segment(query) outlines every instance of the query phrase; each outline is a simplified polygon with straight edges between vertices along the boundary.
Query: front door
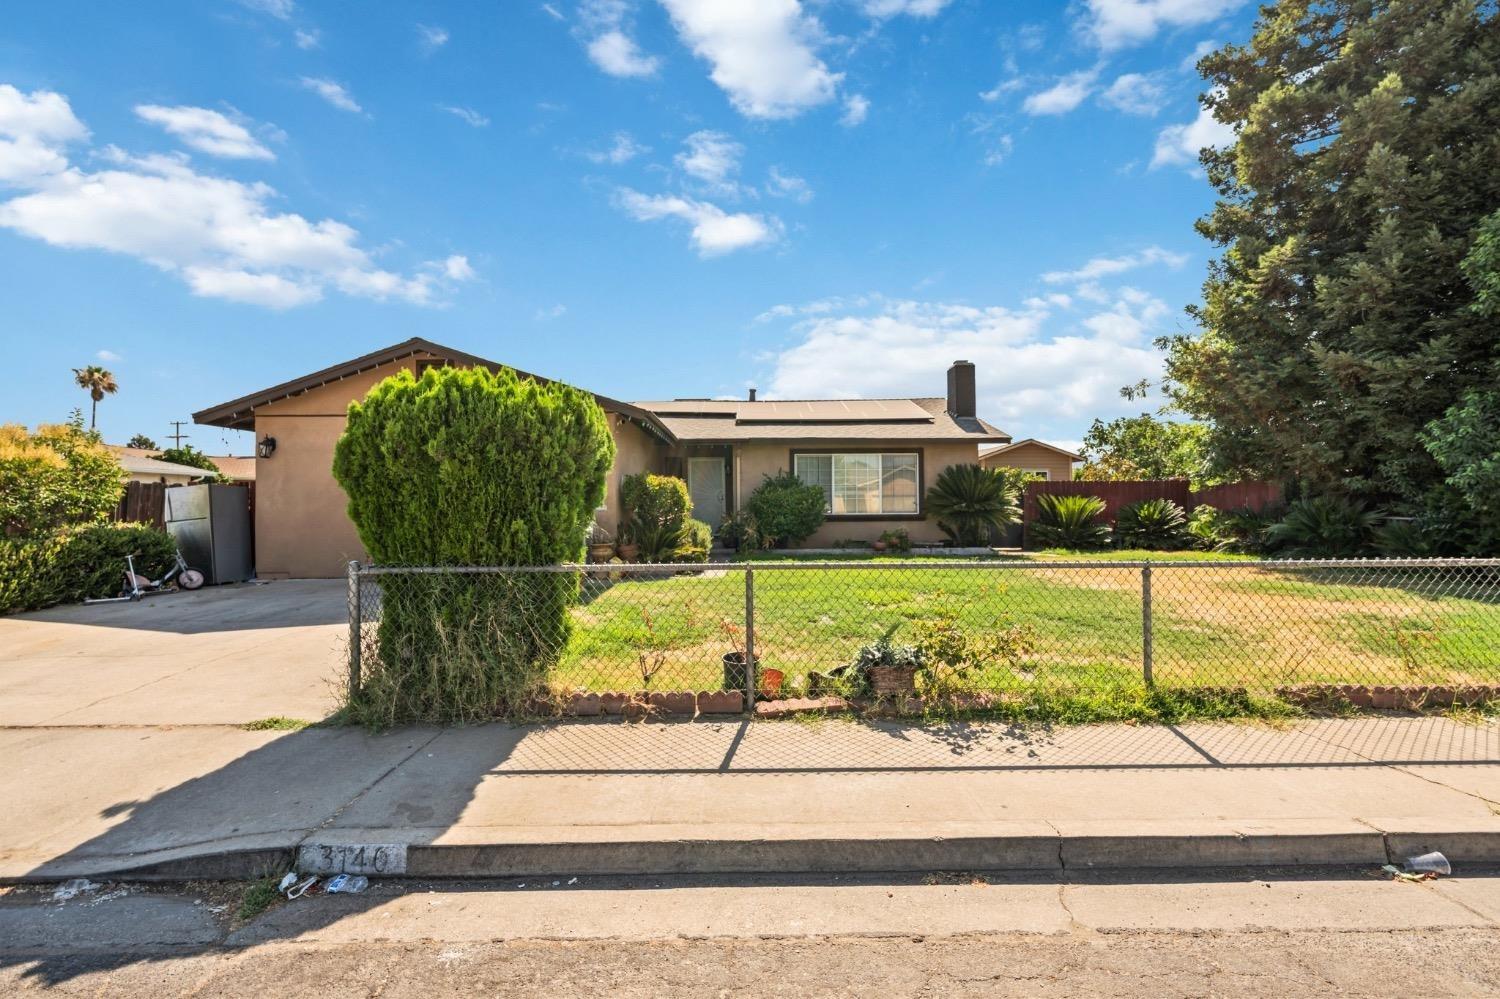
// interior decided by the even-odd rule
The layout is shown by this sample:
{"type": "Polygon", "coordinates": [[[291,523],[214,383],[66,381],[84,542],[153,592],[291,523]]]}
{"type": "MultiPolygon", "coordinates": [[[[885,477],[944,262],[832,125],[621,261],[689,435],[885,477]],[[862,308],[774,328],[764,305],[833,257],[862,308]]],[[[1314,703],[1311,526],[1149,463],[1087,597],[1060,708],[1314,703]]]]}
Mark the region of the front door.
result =
{"type": "Polygon", "coordinates": [[[725,459],[721,457],[688,457],[687,464],[689,491],[693,506],[692,517],[705,522],[717,530],[725,515],[725,459]]]}

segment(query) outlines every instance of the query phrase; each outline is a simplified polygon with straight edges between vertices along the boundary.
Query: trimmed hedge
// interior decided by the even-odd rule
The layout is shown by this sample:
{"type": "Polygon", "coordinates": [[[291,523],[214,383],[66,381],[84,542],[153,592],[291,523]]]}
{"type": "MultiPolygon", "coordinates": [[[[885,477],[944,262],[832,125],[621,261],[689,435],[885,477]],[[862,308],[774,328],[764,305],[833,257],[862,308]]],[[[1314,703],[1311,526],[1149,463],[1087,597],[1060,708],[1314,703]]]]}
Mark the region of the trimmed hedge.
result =
{"type": "Polygon", "coordinates": [[[116,596],[122,591],[127,555],[135,555],[137,572],[156,579],[171,567],[176,545],[168,533],[145,524],[107,523],[72,529],[41,539],[0,539],[0,613],[12,613],[94,598],[116,596]]]}
{"type": "MultiPolygon", "coordinates": [[[[615,448],[605,414],[591,395],[560,383],[542,383],[508,370],[430,368],[419,380],[406,370],[383,381],[349,407],[347,426],[335,449],[333,473],[349,497],[348,513],[369,553],[381,565],[532,566],[581,561],[595,509],[602,503],[615,448]]],[[[526,700],[537,691],[570,634],[569,607],[578,600],[578,579],[566,574],[538,574],[513,578],[478,575],[383,576],[377,655],[371,658],[358,695],[349,706],[355,718],[370,725],[475,720],[526,700]]]]}
{"type": "Polygon", "coordinates": [[[784,471],[775,476],[767,475],[751,494],[745,506],[746,511],[753,519],[764,542],[780,547],[797,544],[814,533],[824,523],[826,498],[821,487],[804,483],[792,472],[784,471]]]}

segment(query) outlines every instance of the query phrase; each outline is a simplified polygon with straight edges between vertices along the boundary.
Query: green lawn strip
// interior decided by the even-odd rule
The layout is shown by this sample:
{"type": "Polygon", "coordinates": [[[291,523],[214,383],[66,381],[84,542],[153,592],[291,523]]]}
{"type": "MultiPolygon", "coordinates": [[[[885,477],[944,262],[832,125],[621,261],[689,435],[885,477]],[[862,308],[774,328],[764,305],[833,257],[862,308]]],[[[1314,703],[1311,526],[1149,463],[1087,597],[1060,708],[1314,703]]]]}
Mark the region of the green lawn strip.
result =
{"type": "Polygon", "coordinates": [[[240,726],[245,731],[298,731],[313,724],[309,721],[281,716],[274,716],[251,721],[240,726]]]}

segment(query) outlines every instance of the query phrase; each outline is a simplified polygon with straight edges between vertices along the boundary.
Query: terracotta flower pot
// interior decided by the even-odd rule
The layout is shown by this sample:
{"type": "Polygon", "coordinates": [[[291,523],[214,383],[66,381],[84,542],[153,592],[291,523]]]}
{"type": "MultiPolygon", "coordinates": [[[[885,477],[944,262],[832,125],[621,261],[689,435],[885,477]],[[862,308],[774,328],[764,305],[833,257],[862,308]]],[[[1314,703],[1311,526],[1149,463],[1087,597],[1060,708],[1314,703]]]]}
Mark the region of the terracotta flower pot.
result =
{"type": "Polygon", "coordinates": [[[884,552],[888,546],[887,542],[880,540],[871,542],[871,550],[878,552],[884,552]]]}
{"type": "Polygon", "coordinates": [[[633,543],[622,543],[616,546],[616,551],[620,558],[627,562],[633,562],[637,560],[639,556],[640,550],[639,544],[633,543]]]}
{"type": "Polygon", "coordinates": [[[588,557],[590,561],[598,563],[606,562],[615,554],[615,546],[611,543],[597,543],[588,545],[588,557]]]}
{"type": "Polygon", "coordinates": [[[779,696],[784,679],[783,671],[768,668],[759,671],[757,676],[758,686],[758,696],[765,698],[774,698],[779,696]]]}

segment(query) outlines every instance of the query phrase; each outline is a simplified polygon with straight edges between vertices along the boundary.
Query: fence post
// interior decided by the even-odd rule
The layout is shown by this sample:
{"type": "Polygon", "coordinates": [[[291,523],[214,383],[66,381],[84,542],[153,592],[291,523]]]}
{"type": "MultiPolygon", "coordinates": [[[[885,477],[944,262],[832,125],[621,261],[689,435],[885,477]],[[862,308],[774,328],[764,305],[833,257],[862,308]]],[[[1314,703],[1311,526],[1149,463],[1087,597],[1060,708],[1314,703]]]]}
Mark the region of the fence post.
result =
{"type": "Polygon", "coordinates": [[[1143,676],[1145,684],[1149,687],[1153,685],[1153,633],[1152,610],[1152,570],[1149,564],[1141,569],[1142,585],[1143,663],[1143,676]]]}
{"type": "Polygon", "coordinates": [[[356,560],[351,560],[347,567],[347,593],[349,628],[349,659],[348,698],[351,703],[357,698],[361,683],[361,654],[362,650],[361,629],[362,618],[360,573],[362,564],[356,560]]]}
{"type": "Polygon", "coordinates": [[[747,566],[745,572],[745,666],[746,688],[746,710],[753,713],[755,701],[757,684],[757,675],[754,640],[754,625],[755,617],[753,568],[747,566]]]}

